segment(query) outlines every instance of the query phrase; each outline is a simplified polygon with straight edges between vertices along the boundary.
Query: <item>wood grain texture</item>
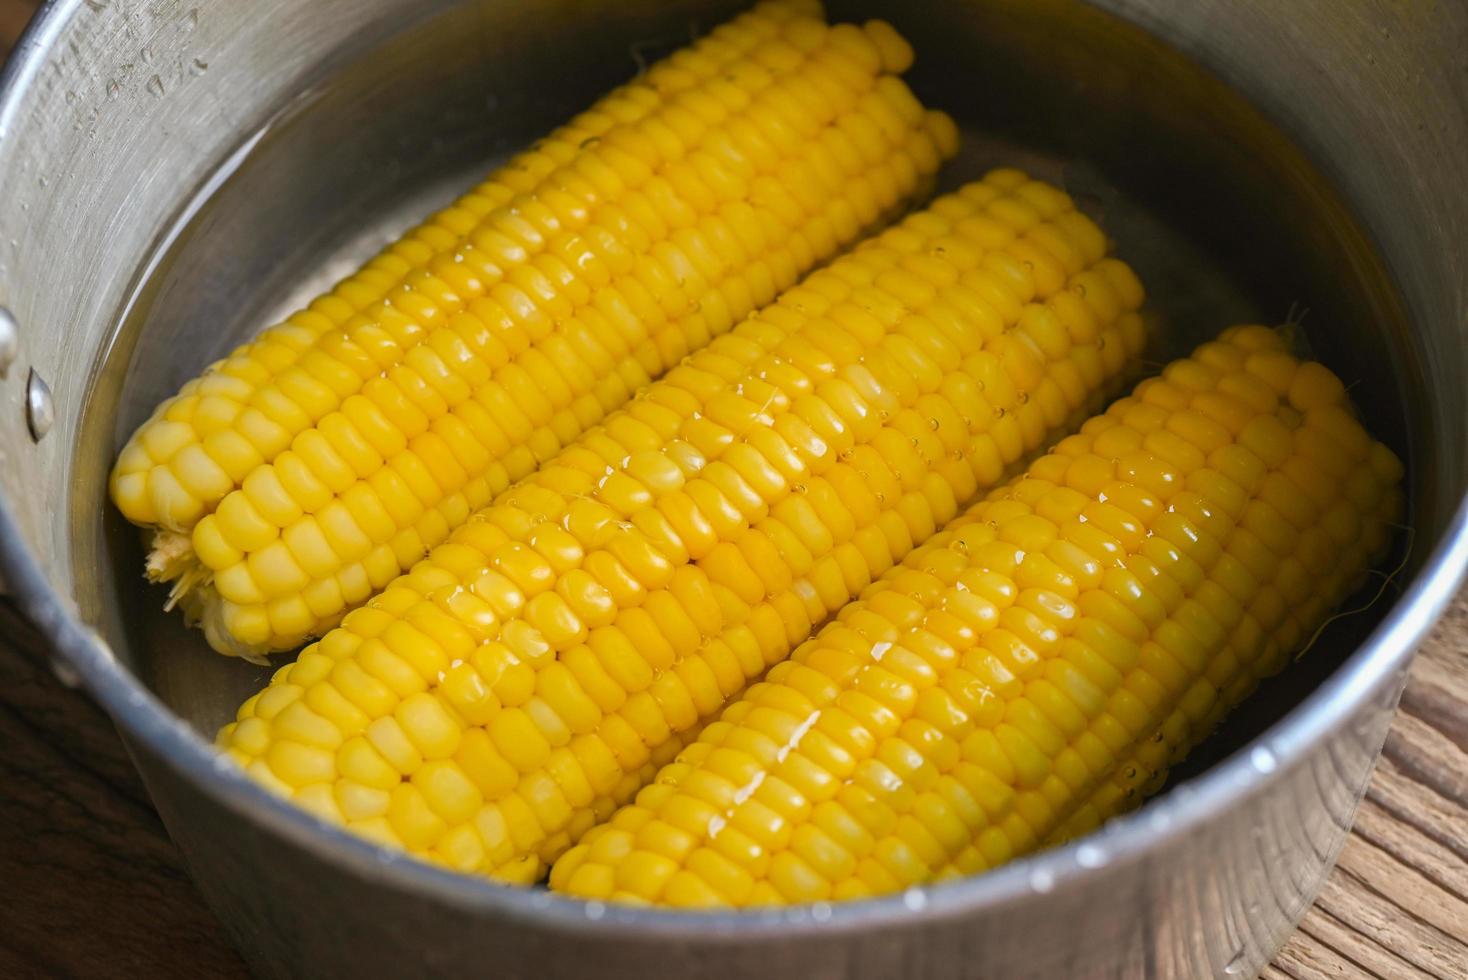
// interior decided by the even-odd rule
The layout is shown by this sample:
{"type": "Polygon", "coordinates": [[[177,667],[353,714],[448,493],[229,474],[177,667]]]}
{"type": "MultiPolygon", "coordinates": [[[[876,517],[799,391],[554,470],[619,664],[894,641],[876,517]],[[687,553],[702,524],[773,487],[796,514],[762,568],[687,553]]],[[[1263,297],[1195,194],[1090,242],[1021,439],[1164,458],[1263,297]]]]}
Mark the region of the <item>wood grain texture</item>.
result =
{"type": "Polygon", "coordinates": [[[10,606],[0,601],[0,782],[0,977],[242,977],[245,972],[212,914],[203,906],[156,814],[107,716],[86,697],[63,687],[51,673],[44,644],[10,606]]]}
{"type": "MultiPolygon", "coordinates": [[[[0,599],[0,943],[0,977],[144,977],[235,978],[246,970],[183,870],[181,860],[159,821],[109,720],[90,700],[58,683],[48,667],[45,643],[0,599]]],[[[1417,658],[1395,725],[1337,869],[1295,936],[1263,975],[1270,980],[1333,980],[1362,977],[1384,980],[1468,980],[1468,594],[1466,590],[1417,658]]],[[[34,0],[0,0],[0,59],[20,34],[34,0]]]]}

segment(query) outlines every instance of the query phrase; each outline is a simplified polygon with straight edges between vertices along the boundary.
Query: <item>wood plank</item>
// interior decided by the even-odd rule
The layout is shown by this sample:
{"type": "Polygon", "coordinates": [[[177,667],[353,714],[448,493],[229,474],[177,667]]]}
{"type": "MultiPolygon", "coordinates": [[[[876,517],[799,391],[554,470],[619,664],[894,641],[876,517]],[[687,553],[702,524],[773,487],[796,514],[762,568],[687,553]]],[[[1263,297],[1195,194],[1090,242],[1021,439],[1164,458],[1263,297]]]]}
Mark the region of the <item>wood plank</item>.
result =
{"type": "Polygon", "coordinates": [[[1414,665],[1413,683],[1404,693],[1401,707],[1430,725],[1464,751],[1468,753],[1468,712],[1464,711],[1463,692],[1468,690],[1468,645],[1460,649],[1420,658],[1414,665]]]}
{"type": "Polygon", "coordinates": [[[1391,898],[1369,887],[1346,872],[1333,875],[1327,882],[1315,907],[1361,937],[1427,976],[1440,980],[1465,980],[1468,976],[1468,952],[1462,943],[1404,909],[1391,898]]]}
{"type": "Polygon", "coordinates": [[[0,976],[133,976],[227,978],[244,976],[243,966],[185,874],[180,856],[164,831],[108,718],[89,699],[60,685],[50,671],[44,644],[7,604],[0,603],[0,787],[0,883],[0,976]]]}
{"type": "MultiPolygon", "coordinates": [[[[1302,923],[1299,931],[1307,938],[1356,968],[1358,972],[1348,975],[1375,978],[1379,980],[1439,980],[1380,944],[1376,939],[1343,923],[1318,904],[1302,923]]],[[[1315,980],[1330,974],[1314,973],[1299,974],[1298,980],[1315,980]]]]}
{"type": "Polygon", "coordinates": [[[1404,708],[1399,713],[1386,740],[1383,754],[1406,774],[1429,788],[1458,808],[1468,807],[1468,754],[1447,735],[1404,708]]]}
{"type": "Polygon", "coordinates": [[[1357,978],[1369,975],[1368,969],[1303,929],[1297,931],[1291,941],[1261,976],[1284,980],[1323,980],[1327,978],[1357,978]]]}
{"type": "MultiPolygon", "coordinates": [[[[1354,976],[1377,977],[1381,980],[1438,980],[1388,949],[1371,936],[1353,929],[1317,905],[1299,927],[1299,932],[1354,965],[1359,972],[1354,976]]],[[[1308,974],[1303,974],[1298,980],[1317,980],[1317,976],[1329,976],[1329,974],[1308,974]]]]}
{"type": "MultiPolygon", "coordinates": [[[[1390,758],[1384,757],[1378,761],[1366,798],[1378,804],[1395,819],[1404,822],[1463,859],[1468,861],[1468,833],[1464,830],[1468,815],[1463,808],[1444,798],[1403,771],[1390,758]]],[[[1468,711],[1468,698],[1464,708],[1468,711]]]]}
{"type": "Polygon", "coordinates": [[[1460,902],[1468,902],[1468,861],[1404,821],[1397,820],[1369,797],[1362,802],[1355,823],[1355,835],[1389,853],[1401,863],[1417,870],[1460,902]]]}
{"type": "Polygon", "coordinates": [[[1421,928],[1419,933],[1433,940],[1432,948],[1441,949],[1444,962],[1468,964],[1468,949],[1462,929],[1468,922],[1468,904],[1433,882],[1420,870],[1407,866],[1385,851],[1358,837],[1341,855],[1337,866],[1345,876],[1364,886],[1404,916],[1389,915],[1396,922],[1414,921],[1421,928]],[[1431,934],[1433,930],[1441,934],[1440,940],[1431,934]]]}

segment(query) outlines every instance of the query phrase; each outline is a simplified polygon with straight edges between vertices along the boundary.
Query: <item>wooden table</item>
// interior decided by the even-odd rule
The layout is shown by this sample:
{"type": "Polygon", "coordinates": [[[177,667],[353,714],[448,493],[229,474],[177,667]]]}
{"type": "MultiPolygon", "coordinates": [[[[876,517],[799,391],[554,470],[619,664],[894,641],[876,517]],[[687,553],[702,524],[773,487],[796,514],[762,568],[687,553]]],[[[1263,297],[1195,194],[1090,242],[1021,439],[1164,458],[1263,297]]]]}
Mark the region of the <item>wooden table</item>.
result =
{"type": "MultiPolygon", "coordinates": [[[[106,716],[88,698],[62,687],[51,674],[44,642],[0,601],[0,978],[76,976],[234,978],[246,973],[211,913],[203,906],[106,716]]],[[[1352,978],[1468,980],[1468,594],[1466,590],[1417,660],[1399,713],[1349,843],[1319,900],[1265,976],[1274,980],[1352,978]]],[[[0,0],[0,55],[7,51],[34,7],[34,0],[0,0]]]]}

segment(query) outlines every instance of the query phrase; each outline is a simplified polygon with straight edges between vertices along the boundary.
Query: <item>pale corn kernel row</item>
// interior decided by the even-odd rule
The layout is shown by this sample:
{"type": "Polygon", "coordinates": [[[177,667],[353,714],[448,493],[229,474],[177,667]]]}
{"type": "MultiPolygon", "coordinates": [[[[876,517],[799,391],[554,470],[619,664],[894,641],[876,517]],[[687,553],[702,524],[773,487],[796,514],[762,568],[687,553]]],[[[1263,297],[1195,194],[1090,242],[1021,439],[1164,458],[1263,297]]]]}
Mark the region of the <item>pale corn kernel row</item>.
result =
{"type": "MultiPolygon", "coordinates": [[[[352,383],[351,374],[339,368],[331,385],[297,378],[291,392],[311,403],[288,418],[279,418],[280,412],[289,413],[283,405],[277,405],[277,417],[266,421],[257,414],[247,418],[251,425],[250,433],[255,443],[274,442],[262,449],[268,454],[280,449],[278,443],[302,425],[307,424],[331,405],[333,396],[332,387],[349,389],[352,383]],[[268,430],[271,423],[282,423],[286,427],[268,430]],[[277,436],[267,437],[267,430],[276,432],[277,436]]],[[[541,223],[550,225],[537,229],[526,224],[528,217],[534,217],[533,205],[544,204],[536,200],[522,201],[516,200],[513,207],[499,211],[492,216],[495,222],[499,245],[498,252],[495,257],[499,264],[505,264],[524,257],[523,253],[530,245],[543,244],[543,238],[538,232],[552,233],[557,222],[573,227],[575,217],[584,217],[584,201],[579,204],[569,197],[567,206],[574,212],[568,215],[562,207],[562,214],[548,213],[548,219],[541,223]],[[523,241],[512,241],[517,231],[523,241]]],[[[419,339],[413,335],[421,330],[421,324],[401,311],[389,311],[391,315],[376,318],[382,322],[371,321],[358,324],[357,333],[369,332],[374,335],[367,338],[379,340],[375,349],[368,345],[368,351],[377,357],[364,356],[358,359],[366,370],[385,367],[381,362],[384,356],[390,360],[406,347],[410,348],[419,339]],[[382,327],[387,327],[395,335],[383,343],[382,327]]],[[[218,465],[211,465],[206,455],[202,456],[197,452],[193,452],[184,459],[189,464],[178,474],[188,486],[197,489],[204,484],[211,487],[228,487],[229,474],[223,474],[218,465]]],[[[636,175],[646,176],[646,172],[639,172],[640,161],[619,150],[619,142],[613,138],[628,128],[619,128],[604,137],[609,146],[596,154],[595,162],[606,166],[606,161],[599,158],[619,153],[619,157],[615,158],[621,165],[621,173],[629,169],[636,175]]],[[[442,318],[445,312],[451,312],[464,297],[447,293],[436,297],[439,304],[432,310],[418,310],[418,320],[429,320],[433,318],[442,318]]],[[[662,122],[656,118],[638,125],[634,135],[640,135],[640,142],[627,150],[642,150],[655,156],[659,142],[649,138],[642,130],[654,122],[662,122]]],[[[523,286],[523,292],[531,296],[536,295],[536,289],[545,290],[546,286],[544,274],[537,279],[532,272],[527,283],[511,283],[511,286],[523,286]]],[[[687,110],[676,118],[684,123],[684,129],[693,128],[695,132],[699,126],[708,126],[708,120],[687,110]]],[[[709,113],[716,117],[722,111],[727,111],[727,107],[722,107],[701,91],[688,93],[687,98],[702,94],[706,117],[709,113]]],[[[457,291],[472,293],[476,290],[483,290],[497,276],[491,267],[490,270],[480,270],[486,272],[486,282],[459,283],[463,288],[457,291]]],[[[178,437],[186,436],[186,432],[175,426],[169,439],[156,439],[160,444],[178,437]]],[[[677,142],[678,135],[687,138],[692,134],[668,132],[674,139],[674,148],[681,147],[677,142]]],[[[618,189],[614,181],[620,179],[618,173],[608,173],[604,179],[611,179],[614,184],[611,189],[618,189]]],[[[454,258],[469,258],[468,251],[461,250],[454,258]]],[[[564,272],[576,268],[574,263],[567,267],[563,266],[558,271],[564,272]]],[[[768,73],[756,72],[764,81],[769,82],[768,73]]],[[[643,215],[650,214],[649,205],[644,200],[643,215]]],[[[129,468],[129,459],[123,459],[122,468],[129,468]]],[[[595,192],[586,196],[595,203],[595,192]]],[[[458,271],[464,272],[467,267],[458,265],[458,271]]],[[[682,107],[669,107],[669,113],[682,107]]],[[[617,214],[626,222],[621,210],[617,214]]],[[[487,255],[487,248],[481,248],[482,252],[487,255]]],[[[331,365],[323,363],[323,370],[331,365]]],[[[277,386],[284,381],[277,379],[277,386]]],[[[544,212],[546,207],[539,207],[544,212]]],[[[400,302],[408,302],[407,298],[400,302]]],[[[248,454],[240,458],[247,458],[248,454]]]]}
{"type": "Polygon", "coordinates": [[[639,281],[629,275],[598,284],[557,328],[509,362],[473,303],[440,331],[454,356],[443,387],[451,393],[421,414],[432,428],[414,433],[379,424],[367,431],[390,433],[394,447],[365,445],[347,419],[329,414],[311,434],[330,432],[258,469],[193,530],[194,552],[213,578],[191,604],[218,648],[250,653],[292,647],[335,624],[341,614],[416,560],[473,511],[627,397],[632,387],[647,380],[640,363],[668,364],[796,281],[811,265],[851,242],[924,190],[942,159],[953,151],[952,126],[946,117],[925,113],[897,79],[888,78],[784,163],[781,177],[698,222],[678,246],[645,257],[667,280],[654,293],[674,318],[628,357],[628,348],[657,324],[654,310],[637,316],[623,299],[639,281]]]}
{"type": "MultiPolygon", "coordinates": [[[[368,365],[401,355],[401,344],[453,306],[488,287],[529,250],[555,240],[575,214],[621,188],[621,177],[594,151],[598,140],[669,110],[671,102],[728,74],[732,85],[768,84],[769,72],[740,73],[755,52],[777,41],[791,23],[819,13],[819,5],[778,2],[762,4],[623,86],[507,164],[454,203],[402,237],[329,292],[210,367],[157,409],[123,449],[113,476],[113,499],[132,521],[182,532],[208,511],[259,462],[272,460],[310,420],[303,411],[352,381],[340,371],[340,363],[368,365]]],[[[698,126],[703,118],[683,106],[673,119],[698,126]]]]}
{"type": "MultiPolygon", "coordinates": [[[[1342,384],[1321,365],[1292,359],[1276,331],[1240,326],[1137,390],[1142,409],[1129,406],[1131,428],[1145,430],[1157,407],[1169,412],[1202,404],[1218,421],[1227,398],[1252,398],[1256,409],[1265,406],[1267,387],[1280,399],[1276,412],[1294,445],[1271,452],[1269,438],[1283,442],[1279,428],[1233,424],[1240,444],[1254,453],[1262,467],[1235,450],[1217,473],[1192,472],[1188,485],[1216,511],[1191,515],[1203,538],[1173,541],[1177,551],[1129,558],[1127,569],[1166,586],[1153,566],[1167,567],[1184,586],[1206,576],[1183,604],[1164,596],[1173,622],[1189,632],[1163,634],[1156,628],[1135,656],[1107,661],[1114,670],[1135,669],[1122,682],[1092,661],[1107,682],[1096,687],[1110,699],[1085,730],[1065,729],[1070,742],[1055,767],[1071,774],[1064,788],[1053,778],[1019,793],[1013,808],[1029,818],[1019,836],[1008,841],[1015,854],[1068,840],[1137,805],[1163,785],[1168,767],[1180,760],[1266,677],[1278,672],[1346,597],[1358,588],[1371,564],[1383,555],[1402,507],[1400,461],[1383,445],[1372,440],[1353,415],[1342,384]],[[1119,760],[1080,777],[1073,751],[1098,756],[1103,746],[1119,760]],[[1222,633],[1208,633],[1200,609],[1222,626],[1222,633]]],[[[962,874],[993,865],[969,857],[946,867],[939,876],[962,874]]],[[[1078,439],[1060,447],[1079,452],[1078,439]]],[[[1102,421],[1088,435],[1106,431],[1102,421]]]]}
{"type": "MultiPolygon", "coordinates": [[[[473,268],[498,268],[495,263],[557,231],[571,200],[551,198],[563,206],[550,214],[524,213],[531,226],[481,227],[520,195],[533,195],[546,177],[596,166],[586,151],[608,132],[643,120],[667,101],[735,69],[761,45],[777,39],[790,21],[819,13],[818,4],[767,3],[724,25],[610,94],[494,173],[491,177],[400,239],[331,291],[212,366],[161,406],[126,446],[115,475],[116,504],[131,521],[184,530],[224,494],[208,497],[208,487],[190,486],[179,469],[207,469],[198,452],[240,477],[249,469],[235,459],[270,458],[285,446],[280,426],[298,417],[289,404],[293,392],[312,392],[318,374],[331,372],[320,356],[342,359],[342,332],[366,324],[365,310],[385,311],[400,332],[414,328],[401,317],[436,316],[436,305],[481,286],[470,279],[473,268]],[[256,412],[239,419],[250,405],[256,412]],[[169,465],[183,452],[179,467],[169,465]]],[[[608,188],[608,175],[580,190],[586,203],[608,188]]],[[[576,192],[559,182],[555,191],[576,192]]]]}
{"type": "Polygon", "coordinates": [[[1124,265],[1104,258],[1105,238],[1058,190],[1003,170],[935,203],[784,294],[779,302],[714,342],[451,535],[448,541],[279,673],[220,734],[221,745],[257,778],[334,821],[455,868],[521,880],[558,857],[654,750],[694,729],[895,561],[956,513],[960,501],[989,485],[1124,371],[1142,347],[1141,289],[1124,265]]]}
{"type": "Polygon", "coordinates": [[[973,874],[1085,830],[1128,807],[1326,619],[1385,548],[1400,504],[1401,463],[1357,423],[1339,379],[1318,364],[1297,362],[1271,329],[1236,327],[1121,400],[914,553],[736,703],[627,807],[588,833],[552,869],[551,887],[590,898],[691,907],[764,905],[873,896],[954,875],[973,874]]]}
{"type": "MultiPolygon", "coordinates": [[[[1238,584],[1258,586],[1243,622],[1222,654],[1210,662],[1205,676],[1195,680],[1186,697],[1146,735],[1134,738],[1126,750],[1131,753],[1089,797],[1046,837],[1048,846],[1066,842],[1135,807],[1165,783],[1169,767],[1177,764],[1265,679],[1281,671],[1302,646],[1310,644],[1340,597],[1356,592],[1365,579],[1365,571],[1384,554],[1403,509],[1401,464],[1387,448],[1364,437],[1360,427],[1334,413],[1316,417],[1327,425],[1326,436],[1285,462],[1284,471],[1304,496],[1283,498],[1283,480],[1271,476],[1268,499],[1287,523],[1279,523],[1255,513],[1252,526],[1236,527],[1214,568],[1238,584]],[[1322,534],[1327,534],[1345,556],[1332,552],[1322,534]]],[[[1235,328],[1223,336],[1236,346],[1207,345],[1195,355],[1217,370],[1237,369],[1240,344],[1272,349],[1265,336],[1247,328],[1235,328]]]]}

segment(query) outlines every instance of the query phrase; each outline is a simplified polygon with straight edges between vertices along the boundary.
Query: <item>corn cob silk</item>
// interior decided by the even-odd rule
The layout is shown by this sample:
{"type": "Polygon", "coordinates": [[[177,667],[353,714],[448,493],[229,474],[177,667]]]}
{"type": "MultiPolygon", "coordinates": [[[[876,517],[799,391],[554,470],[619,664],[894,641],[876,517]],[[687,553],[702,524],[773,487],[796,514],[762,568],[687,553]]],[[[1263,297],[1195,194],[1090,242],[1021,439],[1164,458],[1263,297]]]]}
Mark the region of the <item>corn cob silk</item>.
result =
{"type": "MultiPolygon", "coordinates": [[[[1013,171],[997,171],[864,242],[704,348],[450,534],[447,541],[281,670],[218,736],[221,747],[259,780],[331,822],[454,869],[523,882],[537,880],[556,858],[634,794],[735,696],[920,543],[1097,406],[1135,361],[1144,343],[1140,285],[1125,264],[1106,256],[1105,236],[1060,191],[1013,171]]],[[[849,182],[845,193],[901,198],[888,174],[913,168],[889,163],[849,182]]],[[[596,876],[595,849],[575,858],[596,876]]]]}
{"type": "Polygon", "coordinates": [[[815,4],[787,0],[759,5],[616,91],[391,246],[335,289],[226,357],[161,405],[122,450],[111,478],[112,498],[130,520],[155,530],[148,575],[174,584],[173,596],[219,651],[256,659],[322,634],[516,480],[530,473],[645,384],[928,192],[940,161],[956,151],[957,131],[946,115],[924,110],[897,76],[912,60],[907,44],[884,23],[826,26],[815,4]]]}
{"type": "Polygon", "coordinates": [[[1296,361],[1272,329],[1240,326],[1143,384],[914,552],[736,702],[627,806],[561,858],[551,873],[551,887],[585,897],[694,907],[764,905],[870,896],[984,869],[1080,834],[1134,805],[1163,782],[1167,770],[1311,636],[1381,554],[1400,506],[1401,465],[1355,420],[1340,381],[1320,364],[1296,361]]]}

